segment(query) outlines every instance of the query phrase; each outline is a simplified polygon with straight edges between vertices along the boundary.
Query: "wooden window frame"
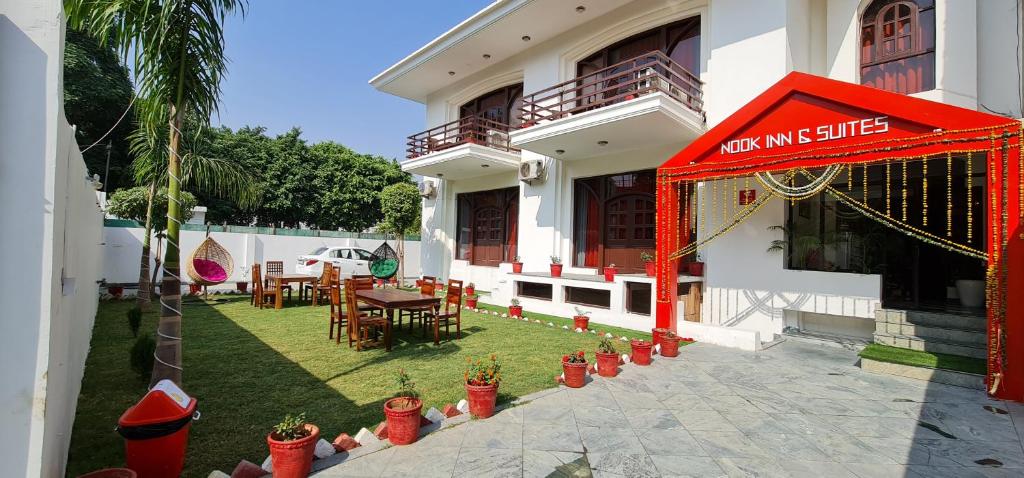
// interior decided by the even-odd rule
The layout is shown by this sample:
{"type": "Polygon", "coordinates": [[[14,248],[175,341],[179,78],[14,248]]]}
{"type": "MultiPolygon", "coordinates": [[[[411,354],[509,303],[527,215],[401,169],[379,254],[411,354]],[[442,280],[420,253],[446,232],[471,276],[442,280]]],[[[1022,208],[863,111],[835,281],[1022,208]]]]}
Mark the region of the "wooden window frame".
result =
{"type": "MultiPolygon", "coordinates": [[[[874,0],[860,16],[860,33],[858,49],[861,55],[859,62],[858,76],[863,84],[863,69],[901,61],[932,54],[931,82],[934,86],[935,64],[935,51],[934,40],[931,47],[923,48],[924,41],[923,30],[920,22],[922,12],[936,9],[934,3],[922,9],[920,5],[914,0],[874,0]],[[894,49],[893,53],[885,53],[884,42],[890,37],[898,48],[899,39],[903,37],[909,37],[910,47],[903,50],[894,49]],[[871,60],[865,61],[863,54],[864,47],[863,43],[864,33],[867,28],[872,28],[871,60]],[[893,11],[893,35],[889,37],[884,35],[885,17],[889,11],[893,11]],[[908,18],[910,22],[910,33],[906,35],[900,35],[898,28],[899,23],[902,18],[908,18]],[[899,17],[899,9],[902,5],[909,8],[911,13],[906,17],[899,17]],[[867,18],[875,4],[882,4],[873,14],[873,18],[867,18]]],[[[935,24],[929,29],[931,34],[935,35],[935,24]]],[[[932,15],[932,22],[936,21],[932,15]]]]}

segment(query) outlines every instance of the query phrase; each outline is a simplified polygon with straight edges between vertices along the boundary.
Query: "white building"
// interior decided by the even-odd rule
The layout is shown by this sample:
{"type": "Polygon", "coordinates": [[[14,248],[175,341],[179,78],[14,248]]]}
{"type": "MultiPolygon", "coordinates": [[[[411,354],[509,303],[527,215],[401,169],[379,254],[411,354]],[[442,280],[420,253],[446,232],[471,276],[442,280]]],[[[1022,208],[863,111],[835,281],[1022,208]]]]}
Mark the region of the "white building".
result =
{"type": "MultiPolygon", "coordinates": [[[[622,1],[498,0],[370,80],[376,89],[425,104],[427,131],[411,136],[403,170],[424,176],[435,187],[423,202],[422,265],[425,274],[474,282],[486,301],[501,305],[518,296],[527,310],[567,316],[575,304],[594,313],[591,320],[643,330],[654,326],[653,278],[644,276],[640,253],[655,251],[655,168],[789,73],[797,71],[852,83],[859,83],[975,110],[1021,117],[1020,4],[1013,0],[764,0],[622,1]],[[551,255],[565,263],[562,278],[554,278],[548,273],[551,255]],[[610,284],[598,275],[611,262],[618,266],[620,274],[610,284]],[[525,273],[511,274],[511,260],[519,255],[525,273]]],[[[876,329],[876,310],[952,309],[948,287],[958,279],[983,279],[982,265],[962,264],[914,245],[902,252],[918,261],[883,271],[883,261],[851,260],[851,240],[826,239],[840,223],[823,203],[808,201],[797,207],[775,200],[742,227],[699,252],[707,270],[703,277],[679,276],[689,284],[679,307],[690,335],[752,349],[788,330],[869,339],[876,329]],[[817,254],[766,252],[773,238],[798,243],[816,226],[817,254]],[[893,270],[908,267],[914,277],[893,270]],[[784,233],[768,228],[788,225],[784,233]]]]}

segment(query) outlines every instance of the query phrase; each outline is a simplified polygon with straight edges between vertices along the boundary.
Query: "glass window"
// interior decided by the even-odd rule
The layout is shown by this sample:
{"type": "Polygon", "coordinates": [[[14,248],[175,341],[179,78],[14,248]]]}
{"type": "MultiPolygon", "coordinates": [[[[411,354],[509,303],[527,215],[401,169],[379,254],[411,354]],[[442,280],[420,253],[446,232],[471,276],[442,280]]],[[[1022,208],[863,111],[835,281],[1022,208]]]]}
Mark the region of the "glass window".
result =
{"type": "Polygon", "coordinates": [[[653,253],[655,246],[655,171],[647,170],[587,178],[578,178],[574,182],[573,264],[582,267],[601,267],[614,264],[624,273],[643,271],[644,265],[640,258],[641,252],[653,253]]]}
{"type": "Polygon", "coordinates": [[[861,22],[861,83],[889,91],[906,94],[935,89],[935,13],[933,0],[876,0],[864,11],[861,22]]]}
{"type": "Polygon", "coordinates": [[[349,254],[347,249],[336,249],[331,251],[331,257],[336,258],[348,259],[349,257],[350,259],[349,254]]]}
{"type": "Polygon", "coordinates": [[[503,189],[457,194],[456,259],[467,260],[473,265],[496,266],[502,262],[509,261],[516,256],[517,242],[518,201],[519,189],[514,187],[503,189]]]}
{"type": "Polygon", "coordinates": [[[373,256],[370,252],[360,249],[352,249],[353,256],[351,257],[360,260],[372,260],[373,256]]]}

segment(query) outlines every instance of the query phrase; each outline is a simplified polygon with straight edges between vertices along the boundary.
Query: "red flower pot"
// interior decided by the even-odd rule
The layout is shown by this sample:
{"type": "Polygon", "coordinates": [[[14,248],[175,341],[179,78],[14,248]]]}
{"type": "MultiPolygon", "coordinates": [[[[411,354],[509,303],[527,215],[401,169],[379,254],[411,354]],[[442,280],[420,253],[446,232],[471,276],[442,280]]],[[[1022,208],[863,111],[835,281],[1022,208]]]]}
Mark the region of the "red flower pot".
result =
{"type": "Polygon", "coordinates": [[[645,262],[645,272],[648,277],[654,277],[656,274],[656,263],[654,262],[645,262]]]}
{"type": "Polygon", "coordinates": [[[247,292],[248,286],[248,282],[242,281],[238,281],[240,282],[236,282],[236,289],[240,292],[244,293],[247,292]]]}
{"type": "Polygon", "coordinates": [[[278,478],[302,478],[307,477],[310,471],[315,447],[320,435],[319,427],[306,423],[305,428],[311,433],[303,438],[291,441],[279,441],[274,438],[275,434],[271,433],[266,437],[272,459],[273,467],[273,477],[278,478]]]}
{"type": "Polygon", "coordinates": [[[561,264],[550,264],[550,275],[553,277],[560,277],[562,272],[562,269],[563,265],[561,264]]]}
{"type": "Polygon", "coordinates": [[[566,361],[563,361],[564,382],[566,386],[573,388],[580,388],[584,386],[587,366],[587,362],[579,363],[570,363],[566,361]]]}
{"type": "Polygon", "coordinates": [[[486,385],[479,386],[475,385],[465,384],[465,388],[467,393],[467,400],[469,404],[469,410],[471,415],[478,418],[487,418],[493,415],[496,403],[498,384],[486,385]]]}
{"type": "Polygon", "coordinates": [[[618,270],[616,267],[605,267],[603,271],[606,282],[614,282],[614,277],[618,270]]]}
{"type": "Polygon", "coordinates": [[[418,399],[411,399],[403,397],[389,399],[384,405],[384,410],[387,424],[388,438],[394,445],[406,445],[415,442],[418,437],[421,420],[422,401],[418,399]],[[398,410],[392,407],[406,406],[398,410]]]}
{"type": "Polygon", "coordinates": [[[378,287],[384,287],[385,283],[386,282],[382,279],[377,279],[377,283],[378,287]]]}
{"type": "Polygon", "coordinates": [[[650,365],[651,361],[651,353],[653,344],[650,342],[639,340],[632,340],[631,345],[632,350],[631,361],[636,364],[643,366],[650,365]]]}
{"type": "Polygon", "coordinates": [[[197,295],[201,293],[202,291],[202,285],[196,284],[189,284],[189,288],[191,296],[192,295],[197,295]]]}
{"type": "Polygon", "coordinates": [[[478,308],[477,307],[477,302],[478,298],[473,297],[475,298],[467,298],[466,301],[466,306],[472,309],[478,308]]]}
{"type": "Polygon", "coordinates": [[[679,342],[681,341],[681,337],[677,336],[671,337],[666,336],[661,338],[661,344],[660,355],[667,357],[677,357],[679,354],[679,342]]]}
{"type": "Polygon", "coordinates": [[[704,262],[692,262],[688,264],[688,271],[689,275],[694,276],[704,276],[704,262]]]}
{"type": "Polygon", "coordinates": [[[418,288],[422,286],[424,281],[421,279],[417,279],[415,282],[415,286],[418,288]]]}
{"type": "Polygon", "coordinates": [[[579,328],[577,329],[587,330],[589,323],[589,317],[581,315],[573,316],[574,329],[579,328]]]}
{"type": "Polygon", "coordinates": [[[603,377],[616,377],[620,358],[619,354],[615,353],[605,353],[597,352],[596,357],[598,369],[598,374],[603,377]]]}
{"type": "Polygon", "coordinates": [[[508,312],[511,317],[522,317],[522,306],[517,305],[515,306],[509,306],[508,308],[508,312]]]}
{"type": "Polygon", "coordinates": [[[662,339],[669,330],[665,328],[652,328],[652,344],[655,346],[662,342],[662,339]]]}
{"type": "Polygon", "coordinates": [[[119,286],[112,286],[107,288],[107,291],[113,296],[118,298],[122,296],[124,289],[123,287],[119,286]]]}
{"type": "Polygon", "coordinates": [[[468,295],[474,295],[475,293],[475,286],[466,286],[465,289],[465,294],[468,295]]]}
{"type": "Polygon", "coordinates": [[[522,273],[523,265],[523,263],[519,262],[513,262],[512,265],[512,269],[513,273],[522,273]]]}

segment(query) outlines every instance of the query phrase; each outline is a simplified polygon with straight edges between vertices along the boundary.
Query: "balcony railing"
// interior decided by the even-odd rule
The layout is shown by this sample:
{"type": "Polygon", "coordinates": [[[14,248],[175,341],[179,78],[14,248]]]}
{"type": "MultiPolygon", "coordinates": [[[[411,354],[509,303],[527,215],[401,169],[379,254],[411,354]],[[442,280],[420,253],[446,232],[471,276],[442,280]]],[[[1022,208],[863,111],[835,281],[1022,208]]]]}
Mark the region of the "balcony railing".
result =
{"type": "Polygon", "coordinates": [[[575,114],[634,99],[643,95],[655,92],[662,92],[702,116],[702,83],[699,78],[671,60],[668,56],[659,51],[653,51],[556,85],[524,97],[522,111],[522,127],[528,127],[543,121],[552,121],[575,114]]]}
{"type": "Polygon", "coordinates": [[[511,146],[509,135],[510,126],[504,123],[483,117],[478,115],[466,117],[413,135],[408,138],[407,158],[411,159],[466,144],[476,144],[507,152],[518,152],[519,150],[511,146]]]}

